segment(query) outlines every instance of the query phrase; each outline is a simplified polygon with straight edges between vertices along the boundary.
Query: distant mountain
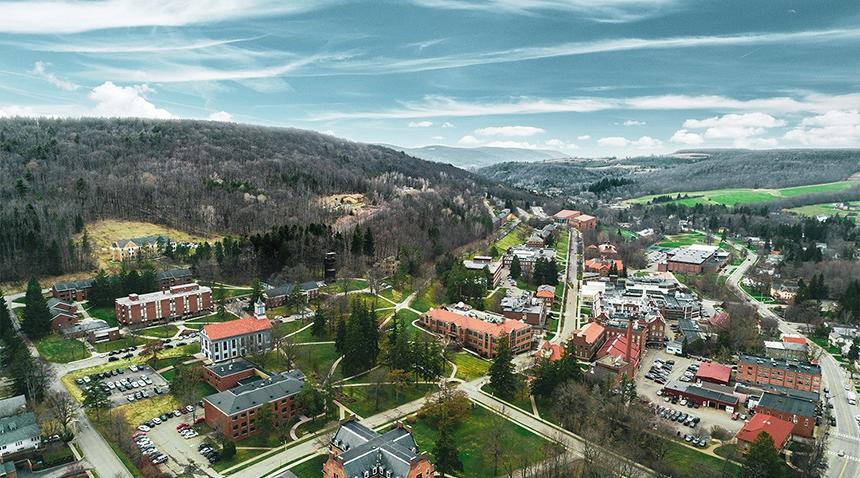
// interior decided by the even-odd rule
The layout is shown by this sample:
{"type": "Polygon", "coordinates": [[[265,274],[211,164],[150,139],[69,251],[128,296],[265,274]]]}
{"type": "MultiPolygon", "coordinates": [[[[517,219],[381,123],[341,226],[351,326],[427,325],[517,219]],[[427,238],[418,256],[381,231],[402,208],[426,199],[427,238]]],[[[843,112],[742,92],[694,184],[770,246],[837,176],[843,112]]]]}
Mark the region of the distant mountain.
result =
{"type": "Polygon", "coordinates": [[[534,162],[569,157],[565,154],[555,150],[513,148],[491,147],[461,148],[439,145],[431,145],[418,148],[404,148],[399,146],[385,145],[390,148],[424,160],[449,164],[466,169],[475,169],[505,162],[534,162]]]}

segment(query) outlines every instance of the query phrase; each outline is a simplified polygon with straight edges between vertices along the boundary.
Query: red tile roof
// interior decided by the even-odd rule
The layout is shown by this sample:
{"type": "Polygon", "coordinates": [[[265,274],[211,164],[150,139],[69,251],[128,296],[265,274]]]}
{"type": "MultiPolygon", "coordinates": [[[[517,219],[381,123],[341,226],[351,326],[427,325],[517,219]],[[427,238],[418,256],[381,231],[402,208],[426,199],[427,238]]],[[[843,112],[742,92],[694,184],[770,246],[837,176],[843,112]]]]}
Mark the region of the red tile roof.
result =
{"type": "Polygon", "coordinates": [[[721,364],[713,362],[702,362],[696,374],[696,378],[712,381],[716,381],[720,383],[728,383],[731,375],[731,368],[721,364]]]}
{"type": "Polygon", "coordinates": [[[783,334],[783,343],[795,343],[804,345],[808,344],[806,338],[800,335],[790,334],[783,334]]]}
{"type": "Polygon", "coordinates": [[[761,432],[767,433],[772,439],[777,450],[781,450],[792,434],[793,424],[785,420],[763,413],[757,413],[743,426],[736,436],[739,441],[743,441],[751,443],[755,441],[758,436],[761,432]]]}
{"type": "Polygon", "coordinates": [[[718,312],[712,316],[708,319],[711,326],[717,329],[722,330],[726,329],[730,324],[730,317],[728,313],[724,312],[718,312]]]}
{"type": "Polygon", "coordinates": [[[585,269],[596,271],[611,270],[613,262],[619,272],[623,269],[623,262],[620,260],[613,260],[601,257],[602,258],[596,258],[590,259],[585,262],[585,269]]]}
{"type": "Polygon", "coordinates": [[[561,359],[564,353],[564,346],[559,344],[555,344],[548,342],[544,342],[543,346],[536,352],[535,356],[539,358],[546,358],[552,361],[556,361],[561,359]]]}
{"type": "Polygon", "coordinates": [[[541,298],[554,298],[555,296],[554,290],[545,289],[541,289],[536,292],[536,297],[541,298]]]}
{"type": "Polygon", "coordinates": [[[578,222],[585,222],[597,219],[593,216],[588,215],[584,214],[579,215],[573,218],[573,221],[578,222]]]}
{"type": "Polygon", "coordinates": [[[590,322],[584,326],[574,332],[577,336],[584,337],[585,341],[590,344],[595,342],[602,336],[605,331],[605,327],[601,324],[597,322],[590,322]]]}
{"type": "Polygon", "coordinates": [[[427,311],[427,316],[435,320],[440,320],[447,323],[453,323],[459,327],[481,332],[488,333],[494,336],[499,336],[503,334],[510,334],[511,332],[531,327],[523,321],[506,319],[500,323],[493,323],[458,313],[438,308],[434,308],[427,311]]]}
{"type": "Polygon", "coordinates": [[[640,352],[639,345],[635,339],[633,340],[631,348],[631,357],[628,361],[626,356],[627,340],[626,336],[615,336],[615,337],[607,341],[599,350],[597,354],[598,359],[608,355],[630,362],[636,368],[640,357],[640,352]]]}
{"type": "Polygon", "coordinates": [[[560,219],[567,219],[581,215],[581,212],[573,210],[564,209],[557,212],[553,217],[560,219]]]}
{"type": "Polygon", "coordinates": [[[259,319],[252,317],[238,319],[225,322],[210,324],[204,326],[203,331],[210,340],[216,340],[268,330],[272,328],[271,322],[267,319],[259,319]]]}

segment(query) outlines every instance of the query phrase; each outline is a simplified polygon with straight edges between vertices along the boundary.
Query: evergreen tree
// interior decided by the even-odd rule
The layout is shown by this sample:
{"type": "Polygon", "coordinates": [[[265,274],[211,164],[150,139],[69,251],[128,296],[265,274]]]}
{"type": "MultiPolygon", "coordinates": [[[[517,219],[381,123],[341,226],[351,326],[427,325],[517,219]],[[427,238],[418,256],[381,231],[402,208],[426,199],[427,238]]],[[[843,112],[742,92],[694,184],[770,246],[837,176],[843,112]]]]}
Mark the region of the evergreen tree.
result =
{"type": "Polygon", "coordinates": [[[364,243],[362,233],[360,227],[356,227],[353,232],[351,244],[350,251],[353,255],[360,255],[363,251],[364,243]]]}
{"type": "Polygon", "coordinates": [[[22,327],[27,336],[34,340],[44,337],[50,334],[51,330],[51,318],[46,301],[41,291],[41,287],[35,277],[31,277],[29,281],[25,297],[25,302],[24,317],[22,327]]]}
{"type": "Polygon", "coordinates": [[[319,338],[324,336],[325,334],[327,322],[327,318],[325,314],[321,309],[317,309],[314,315],[313,326],[312,324],[311,331],[312,335],[319,338]]]}
{"type": "Polygon", "coordinates": [[[336,328],[335,347],[337,352],[344,355],[347,330],[347,326],[345,318],[338,318],[336,328]]]}
{"type": "Polygon", "coordinates": [[[779,478],[784,476],[782,462],[775,447],[772,438],[766,432],[761,432],[750,446],[745,458],[743,466],[740,472],[740,478],[779,478]]]}
{"type": "Polygon", "coordinates": [[[2,290],[0,290],[0,336],[5,340],[10,334],[14,334],[14,330],[13,325],[11,320],[11,316],[4,296],[2,290]]]}
{"type": "Polygon", "coordinates": [[[450,425],[445,425],[440,428],[440,432],[435,443],[433,454],[435,458],[435,465],[436,471],[442,474],[442,476],[463,470],[463,465],[458,456],[458,450],[455,442],[451,436],[450,425]]]}
{"type": "Polygon", "coordinates": [[[83,391],[84,398],[82,403],[84,407],[97,410],[108,408],[110,404],[108,395],[102,388],[103,383],[99,380],[92,381],[89,387],[83,391]]]}
{"type": "Polygon", "coordinates": [[[497,338],[496,347],[496,355],[494,360],[489,369],[490,383],[496,395],[505,400],[509,401],[514,398],[517,390],[518,381],[514,372],[513,357],[510,347],[508,334],[504,334],[497,338]]]}
{"type": "Polygon", "coordinates": [[[364,235],[362,249],[364,255],[372,258],[375,254],[375,247],[372,232],[368,227],[364,235]]]}
{"type": "Polygon", "coordinates": [[[514,279],[519,279],[522,274],[522,270],[520,262],[518,256],[514,255],[511,262],[510,269],[510,276],[514,279]]]}

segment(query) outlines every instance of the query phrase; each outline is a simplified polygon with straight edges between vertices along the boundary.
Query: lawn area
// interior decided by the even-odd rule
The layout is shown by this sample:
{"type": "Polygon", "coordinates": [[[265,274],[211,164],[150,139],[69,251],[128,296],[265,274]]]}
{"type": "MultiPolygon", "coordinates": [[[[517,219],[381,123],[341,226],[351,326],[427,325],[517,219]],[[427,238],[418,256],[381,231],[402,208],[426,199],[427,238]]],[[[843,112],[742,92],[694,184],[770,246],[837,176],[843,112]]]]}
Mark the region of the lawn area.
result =
{"type": "Polygon", "coordinates": [[[50,335],[36,342],[35,345],[41,356],[46,360],[50,362],[61,363],[66,363],[87,358],[91,355],[84,343],[76,339],[69,339],[63,338],[57,335],[50,335]]]}
{"type": "Polygon", "coordinates": [[[413,325],[413,321],[417,320],[420,316],[413,311],[406,309],[398,311],[398,315],[403,322],[406,326],[407,333],[416,338],[421,336],[432,337],[433,335],[413,325]]]}
{"type": "Polygon", "coordinates": [[[537,289],[537,285],[534,285],[520,278],[521,279],[516,279],[516,284],[519,289],[532,291],[536,291],[537,289]]]}
{"type": "Polygon", "coordinates": [[[116,327],[118,325],[114,309],[109,307],[93,307],[86,309],[87,313],[95,319],[103,320],[112,327],[116,327]]]}
{"type": "Polygon", "coordinates": [[[428,393],[438,388],[435,384],[415,384],[404,387],[397,396],[394,385],[384,384],[379,387],[377,399],[377,387],[373,385],[354,387],[342,387],[340,393],[344,394],[347,398],[342,399],[344,404],[361,417],[368,417],[385,410],[387,410],[423,397],[428,393]]]}
{"type": "MultiPolygon", "coordinates": [[[[493,464],[492,459],[486,451],[492,439],[501,439],[505,450],[504,457],[511,459],[519,468],[523,462],[534,463],[544,459],[543,446],[546,442],[543,438],[501,417],[493,418],[493,413],[477,405],[458,426],[453,434],[452,441],[458,448],[458,456],[465,468],[459,476],[474,478],[492,476],[493,464]]],[[[431,423],[426,419],[419,419],[413,425],[413,434],[421,450],[430,454],[433,462],[432,451],[439,432],[437,424],[431,423]]],[[[498,473],[503,475],[503,468],[500,463],[498,473]]]]}
{"type": "Polygon", "coordinates": [[[533,231],[533,229],[526,224],[520,223],[506,235],[501,238],[494,244],[498,253],[496,257],[497,257],[504,253],[509,248],[526,242],[533,231]]]}
{"type": "MultiPolygon", "coordinates": [[[[852,216],[856,217],[860,213],[856,210],[850,211],[842,210],[835,207],[836,203],[821,203],[802,206],[788,209],[788,211],[807,216],[834,216],[838,215],[843,216],[852,216]]],[[[852,201],[848,203],[856,208],[860,208],[860,201],[852,201]]]]}
{"type": "Polygon", "coordinates": [[[757,291],[746,285],[740,284],[740,287],[750,295],[754,300],[767,304],[777,304],[780,303],[769,296],[763,295],[757,291]]]}
{"type": "Polygon", "coordinates": [[[668,248],[674,248],[688,246],[699,243],[705,243],[706,237],[703,233],[696,232],[695,232],[681,234],[668,236],[656,245],[659,247],[668,248]]]}
{"type": "Polygon", "coordinates": [[[296,321],[289,321],[281,323],[273,325],[273,333],[275,337],[282,337],[295,332],[304,327],[310,324],[312,322],[296,321]]]}
{"type": "Polygon", "coordinates": [[[318,455],[304,462],[289,468],[290,471],[299,478],[318,478],[321,476],[323,464],[327,461],[328,457],[327,455],[318,455]]]}
{"type": "MultiPolygon", "coordinates": [[[[518,389],[513,399],[505,401],[524,411],[527,413],[532,413],[533,411],[531,404],[528,386],[527,386],[525,378],[521,376],[518,389]]],[[[481,390],[491,395],[496,396],[492,387],[489,383],[488,383],[481,387],[481,390]]]]}
{"type": "MultiPolygon", "coordinates": [[[[219,472],[262,454],[268,450],[252,449],[237,449],[234,457],[229,460],[222,460],[211,466],[214,470],[219,472]]],[[[237,442],[237,446],[240,446],[237,442]]]]}
{"type": "Polygon", "coordinates": [[[388,299],[396,303],[402,302],[412,291],[406,291],[398,289],[392,287],[384,290],[379,293],[379,295],[388,299]]]}
{"type": "Polygon", "coordinates": [[[491,363],[472,354],[467,352],[458,352],[449,356],[450,361],[457,365],[458,369],[455,378],[459,378],[465,381],[471,381],[481,377],[487,374],[491,363]]]}
{"type": "Polygon", "coordinates": [[[178,409],[182,404],[170,394],[160,395],[151,398],[137,401],[114,408],[114,410],[124,413],[128,423],[134,427],[138,426],[143,422],[168,411],[178,409]]]}
{"type": "Polygon", "coordinates": [[[664,461],[674,467],[676,472],[684,476],[695,476],[698,470],[703,469],[721,470],[725,468],[731,475],[737,476],[741,468],[735,464],[699,451],[672,441],[667,440],[668,444],[668,451],[665,456],[664,461]]]}
{"type": "MultiPolygon", "coordinates": [[[[333,344],[321,344],[317,345],[309,345],[299,346],[295,366],[300,369],[308,376],[314,375],[322,377],[328,374],[332,365],[339,356],[333,344]]],[[[264,368],[273,372],[283,371],[287,369],[287,365],[280,353],[273,351],[268,354],[266,363],[264,368]]]]}
{"type": "Polygon", "coordinates": [[[178,327],[174,325],[162,325],[160,326],[152,327],[138,330],[137,333],[140,335],[162,338],[169,338],[174,336],[178,331],[178,327]]]}
{"type": "Polygon", "coordinates": [[[556,253],[557,260],[562,261],[566,260],[570,234],[569,230],[565,228],[561,232],[556,240],[554,245],[554,249],[556,253]]]}
{"type": "Polygon", "coordinates": [[[367,279],[354,278],[350,279],[339,279],[334,283],[323,286],[320,290],[321,293],[332,295],[344,292],[344,284],[346,284],[348,290],[353,291],[367,288],[368,284],[367,279]]]}
{"type": "Polygon", "coordinates": [[[497,311],[501,300],[506,296],[507,292],[507,288],[500,288],[484,299],[484,306],[485,310],[492,311],[497,311]]]}
{"type": "Polygon", "coordinates": [[[97,352],[104,353],[133,346],[142,345],[152,341],[134,336],[128,336],[117,340],[101,342],[94,344],[94,347],[97,352]]]}
{"type": "Polygon", "coordinates": [[[741,188],[711,190],[694,192],[676,192],[645,196],[628,200],[628,202],[638,204],[648,204],[657,196],[670,196],[674,198],[680,195],[685,197],[660,204],[666,204],[670,203],[689,206],[701,204],[734,206],[738,204],[750,204],[770,201],[782,198],[793,197],[823,192],[840,191],[856,185],[857,181],[841,181],[837,182],[818,184],[778,189],[763,189],[741,188]]]}
{"type": "Polygon", "coordinates": [[[437,280],[432,280],[427,286],[422,289],[416,297],[411,306],[414,309],[422,312],[426,312],[431,308],[440,304],[440,298],[442,294],[441,285],[437,280]]]}
{"type": "Polygon", "coordinates": [[[312,327],[309,327],[289,337],[297,343],[321,342],[326,341],[333,341],[335,337],[329,337],[329,334],[327,330],[324,330],[322,335],[318,337],[312,334],[312,327]]]}
{"type": "Polygon", "coordinates": [[[614,227],[607,225],[600,226],[600,230],[606,233],[620,234],[624,239],[628,241],[636,239],[638,236],[635,232],[622,228],[618,227],[614,227]]]}

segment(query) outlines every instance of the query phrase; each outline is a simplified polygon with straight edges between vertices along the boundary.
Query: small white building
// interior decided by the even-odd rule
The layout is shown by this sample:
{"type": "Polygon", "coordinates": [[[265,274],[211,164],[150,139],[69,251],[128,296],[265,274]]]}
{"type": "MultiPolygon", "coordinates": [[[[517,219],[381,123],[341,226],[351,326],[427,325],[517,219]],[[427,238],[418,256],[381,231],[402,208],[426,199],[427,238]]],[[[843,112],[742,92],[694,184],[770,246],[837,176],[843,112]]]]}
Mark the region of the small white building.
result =
{"type": "Polygon", "coordinates": [[[8,398],[0,401],[0,448],[0,457],[24,450],[37,448],[41,442],[41,432],[34,413],[26,410],[26,402],[23,395],[8,398]]]}

